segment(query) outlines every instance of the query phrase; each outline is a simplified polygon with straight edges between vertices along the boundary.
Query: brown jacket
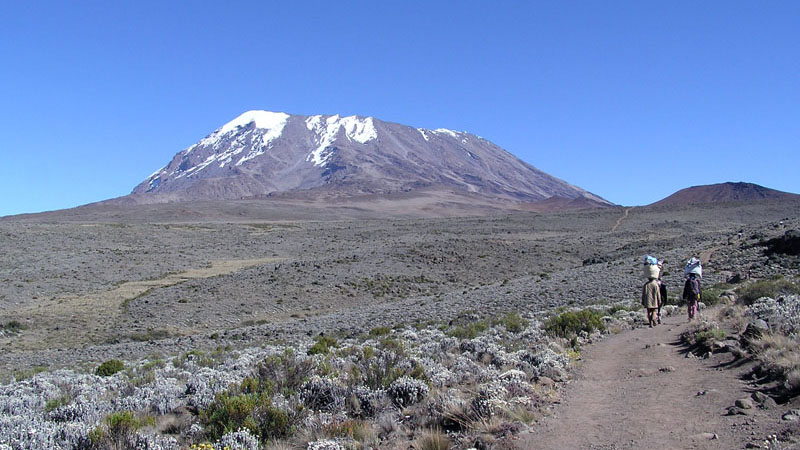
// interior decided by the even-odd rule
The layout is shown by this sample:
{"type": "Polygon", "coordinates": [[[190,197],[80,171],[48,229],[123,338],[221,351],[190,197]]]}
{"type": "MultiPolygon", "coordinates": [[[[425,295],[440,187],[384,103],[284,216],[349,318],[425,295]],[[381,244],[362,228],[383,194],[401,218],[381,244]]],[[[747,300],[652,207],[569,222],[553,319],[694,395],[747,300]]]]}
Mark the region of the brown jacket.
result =
{"type": "Polygon", "coordinates": [[[642,295],[642,305],[646,308],[658,308],[661,302],[660,290],[657,279],[652,278],[643,286],[642,295]]]}

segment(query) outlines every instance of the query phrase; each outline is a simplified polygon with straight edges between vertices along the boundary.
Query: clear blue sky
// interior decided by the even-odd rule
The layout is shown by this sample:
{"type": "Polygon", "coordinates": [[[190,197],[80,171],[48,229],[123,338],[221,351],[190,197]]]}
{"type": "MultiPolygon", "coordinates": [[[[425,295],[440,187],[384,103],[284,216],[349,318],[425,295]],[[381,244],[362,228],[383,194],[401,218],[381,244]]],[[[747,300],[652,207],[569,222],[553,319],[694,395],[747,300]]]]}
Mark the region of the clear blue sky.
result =
{"type": "Polygon", "coordinates": [[[0,215],[64,208],[123,195],[182,150],[247,109],[261,109],[298,114],[358,114],[419,127],[465,130],[489,139],[534,166],[622,205],[648,204],[686,186],[743,180],[790,192],[800,192],[800,2],[794,1],[549,1],[312,1],[300,2],[106,1],[10,1],[0,2],[0,215]]]}

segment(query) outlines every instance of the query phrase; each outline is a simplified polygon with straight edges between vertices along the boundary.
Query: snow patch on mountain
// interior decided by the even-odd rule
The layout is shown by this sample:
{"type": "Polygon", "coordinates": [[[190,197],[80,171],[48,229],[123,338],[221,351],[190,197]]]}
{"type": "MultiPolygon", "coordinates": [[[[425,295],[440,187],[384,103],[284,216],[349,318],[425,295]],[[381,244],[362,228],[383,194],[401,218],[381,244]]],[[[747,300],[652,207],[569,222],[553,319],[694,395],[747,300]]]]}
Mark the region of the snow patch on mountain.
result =
{"type": "Polygon", "coordinates": [[[261,142],[263,146],[267,146],[271,141],[281,136],[287,121],[290,116],[285,113],[274,112],[258,110],[252,110],[244,113],[227,123],[210,135],[200,141],[186,150],[187,154],[196,148],[202,146],[211,146],[216,150],[218,149],[225,136],[230,133],[235,132],[241,128],[253,123],[255,129],[262,130],[261,142]]]}
{"type": "Polygon", "coordinates": [[[319,115],[307,117],[305,122],[308,130],[314,132],[316,139],[317,147],[307,156],[306,161],[312,161],[315,166],[324,166],[333,153],[329,148],[335,141],[343,127],[346,136],[349,140],[364,144],[377,138],[377,131],[375,128],[373,118],[369,117],[364,119],[355,116],[341,117],[337,115],[326,117],[319,115]]]}
{"type": "Polygon", "coordinates": [[[416,129],[420,132],[426,142],[429,141],[429,138],[427,134],[426,135],[426,130],[421,128],[416,129]]]}
{"type": "Polygon", "coordinates": [[[446,134],[454,138],[458,138],[458,132],[456,132],[452,130],[441,128],[434,130],[435,134],[436,133],[446,134]]]}

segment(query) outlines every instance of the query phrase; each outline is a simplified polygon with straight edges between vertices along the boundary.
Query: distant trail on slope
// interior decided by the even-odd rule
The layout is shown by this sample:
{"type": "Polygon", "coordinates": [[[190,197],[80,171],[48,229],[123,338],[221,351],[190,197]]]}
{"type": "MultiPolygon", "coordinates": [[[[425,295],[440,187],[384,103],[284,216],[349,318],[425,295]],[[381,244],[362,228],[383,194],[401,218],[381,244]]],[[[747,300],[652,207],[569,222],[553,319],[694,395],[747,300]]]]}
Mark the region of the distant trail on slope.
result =
{"type": "MultiPolygon", "coordinates": [[[[748,419],[741,416],[724,416],[724,411],[738,398],[748,397],[747,386],[738,380],[736,370],[715,370],[726,362],[683,357],[678,335],[687,328],[682,315],[666,318],[665,323],[652,329],[640,328],[614,335],[586,349],[583,364],[565,392],[565,401],[554,409],[554,415],[537,424],[531,432],[521,435],[516,445],[517,450],[552,450],[561,449],[590,450],[628,450],[652,448],[685,449],[730,449],[744,447],[740,429],[748,419]]],[[[717,355],[713,358],[733,358],[717,355]]]]}
{"type": "Polygon", "coordinates": [[[624,211],[623,216],[620,217],[612,228],[611,232],[617,231],[616,230],[620,225],[624,219],[628,217],[629,211],[633,208],[626,208],[624,211]]]}

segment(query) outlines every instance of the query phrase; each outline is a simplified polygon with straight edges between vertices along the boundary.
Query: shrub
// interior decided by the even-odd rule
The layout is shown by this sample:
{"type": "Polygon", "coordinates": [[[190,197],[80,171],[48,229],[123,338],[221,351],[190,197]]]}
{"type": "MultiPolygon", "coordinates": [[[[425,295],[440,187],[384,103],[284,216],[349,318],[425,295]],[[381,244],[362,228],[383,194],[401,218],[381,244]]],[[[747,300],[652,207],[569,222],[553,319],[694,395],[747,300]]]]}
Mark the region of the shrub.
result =
{"type": "Polygon", "coordinates": [[[590,333],[596,330],[604,330],[604,325],[601,319],[603,315],[601,312],[588,308],[577,311],[568,311],[552,317],[546,321],[544,328],[547,334],[556,337],[569,338],[577,335],[583,331],[590,333]]]}
{"type": "Polygon", "coordinates": [[[123,370],[124,368],[124,364],[121,360],[113,359],[104,362],[96,369],[95,373],[96,375],[105,377],[114,375],[114,374],[123,370]]]}
{"type": "Polygon", "coordinates": [[[739,289],[739,299],[746,304],[750,304],[756,300],[763,297],[777,298],[782,295],[800,294],[800,287],[795,283],[787,279],[779,278],[781,279],[762,280],[748,285],[739,289]]]}
{"type": "Polygon", "coordinates": [[[324,355],[329,353],[331,348],[334,348],[338,346],[336,339],[331,337],[322,335],[317,337],[314,345],[308,349],[307,354],[309,355],[320,354],[324,355]]]}
{"type": "Polygon", "coordinates": [[[217,394],[213,403],[205,410],[201,412],[200,419],[204,426],[207,437],[216,440],[228,433],[244,428],[263,442],[269,439],[288,437],[294,431],[289,424],[289,418],[286,412],[273,406],[270,398],[266,393],[232,394],[228,392],[217,394]]]}
{"type": "Polygon", "coordinates": [[[28,326],[16,320],[12,320],[1,326],[0,325],[0,330],[2,330],[9,334],[15,334],[20,332],[20,331],[28,329],[28,326]]]}
{"type": "Polygon", "coordinates": [[[370,330],[369,335],[372,336],[383,336],[389,334],[391,330],[389,327],[381,326],[383,327],[377,327],[370,330]]]}
{"type": "Polygon", "coordinates": [[[715,305],[719,303],[719,294],[722,292],[718,289],[714,288],[702,288],[701,298],[703,303],[710,306],[715,305]]]}
{"type": "Polygon", "coordinates": [[[105,419],[103,425],[99,426],[89,433],[89,438],[91,442],[91,448],[104,449],[108,448],[124,450],[136,448],[131,439],[140,428],[147,426],[155,426],[155,419],[150,416],[144,418],[140,418],[135,415],[133,411],[123,411],[110,414],[105,419]]]}
{"type": "Polygon", "coordinates": [[[726,332],[720,328],[716,322],[703,321],[701,322],[692,324],[689,328],[681,334],[681,339],[690,346],[698,346],[704,349],[709,349],[713,341],[720,341],[724,340],[726,336],[726,332]]]}
{"type": "Polygon", "coordinates": [[[49,413],[50,412],[60,407],[68,405],[72,400],[71,396],[65,395],[47,401],[45,407],[45,411],[49,413]]]}
{"type": "Polygon", "coordinates": [[[283,355],[273,355],[266,358],[259,363],[256,371],[257,377],[264,386],[268,383],[274,383],[273,390],[287,397],[294,395],[299,388],[307,381],[313,370],[313,365],[310,358],[297,358],[291,350],[287,350],[283,355]]]}
{"type": "Polygon", "coordinates": [[[516,312],[508,312],[500,321],[508,331],[514,333],[518,333],[524,330],[528,325],[528,321],[524,319],[516,312]]]}
{"type": "Polygon", "coordinates": [[[475,339],[479,334],[484,332],[488,329],[489,325],[486,320],[480,320],[478,321],[470,322],[464,325],[458,325],[448,330],[446,335],[460,339],[475,339]]]}

